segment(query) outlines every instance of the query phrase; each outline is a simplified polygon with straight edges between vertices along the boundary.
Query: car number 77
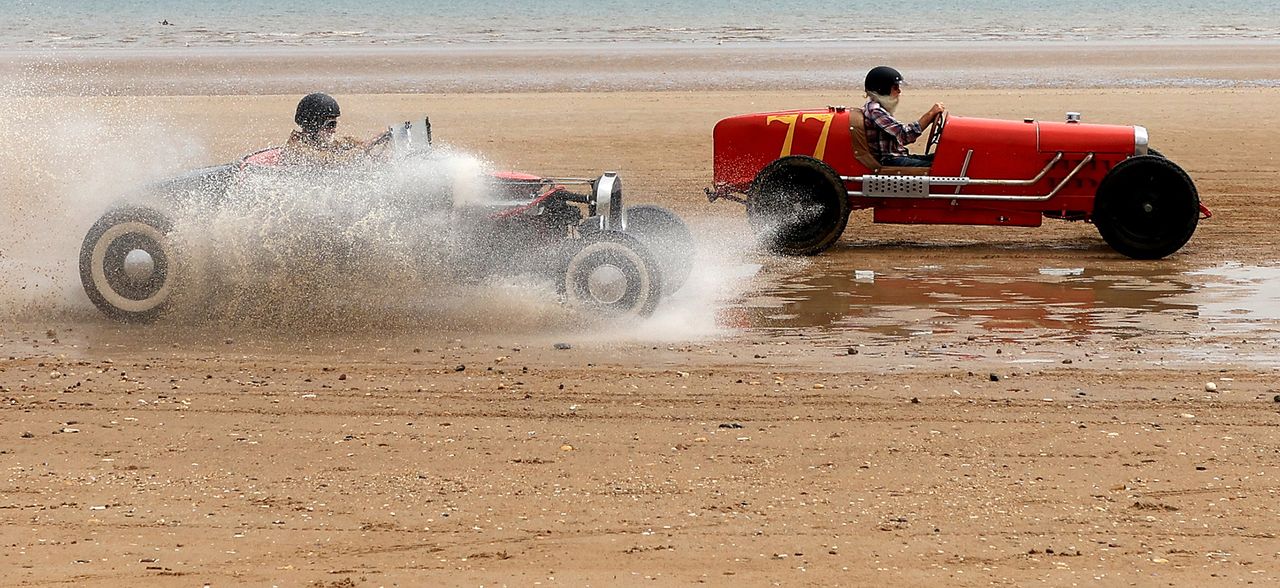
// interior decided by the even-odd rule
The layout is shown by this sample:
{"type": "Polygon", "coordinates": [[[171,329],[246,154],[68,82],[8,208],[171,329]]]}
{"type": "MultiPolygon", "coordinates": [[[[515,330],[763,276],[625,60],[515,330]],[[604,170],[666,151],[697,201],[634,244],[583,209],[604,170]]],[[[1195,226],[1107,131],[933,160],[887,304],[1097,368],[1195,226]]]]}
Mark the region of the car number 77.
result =
{"type": "Polygon", "coordinates": [[[822,161],[824,155],[830,127],[834,117],[834,113],[822,113],[820,114],[808,114],[772,115],[767,117],[765,125],[770,125],[777,121],[787,125],[787,131],[779,157],[784,157],[792,154],[792,149],[795,130],[798,121],[802,124],[811,120],[821,121],[823,126],[812,156],[822,161]]]}

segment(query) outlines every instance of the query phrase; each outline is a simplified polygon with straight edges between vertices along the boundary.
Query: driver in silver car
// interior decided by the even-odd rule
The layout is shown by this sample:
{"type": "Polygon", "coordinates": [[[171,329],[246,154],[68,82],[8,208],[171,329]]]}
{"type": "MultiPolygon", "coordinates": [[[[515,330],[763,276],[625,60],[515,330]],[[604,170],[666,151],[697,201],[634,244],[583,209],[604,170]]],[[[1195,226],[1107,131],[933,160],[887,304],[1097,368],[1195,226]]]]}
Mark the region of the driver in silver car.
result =
{"type": "Polygon", "coordinates": [[[384,142],[391,137],[386,132],[365,142],[348,136],[336,136],[340,109],[336,100],[327,94],[316,92],[303,97],[296,107],[295,120],[300,129],[293,131],[281,153],[283,162],[287,164],[336,165],[352,162],[367,156],[371,148],[384,142]]]}
{"type": "Polygon", "coordinates": [[[868,99],[862,109],[866,122],[864,126],[872,156],[885,166],[928,167],[932,165],[933,155],[911,155],[906,146],[917,140],[923,132],[923,128],[935,122],[947,108],[941,103],[936,103],[916,121],[902,123],[893,116],[898,106],[903,78],[897,70],[887,66],[878,66],[869,71],[865,79],[864,88],[868,99]]]}

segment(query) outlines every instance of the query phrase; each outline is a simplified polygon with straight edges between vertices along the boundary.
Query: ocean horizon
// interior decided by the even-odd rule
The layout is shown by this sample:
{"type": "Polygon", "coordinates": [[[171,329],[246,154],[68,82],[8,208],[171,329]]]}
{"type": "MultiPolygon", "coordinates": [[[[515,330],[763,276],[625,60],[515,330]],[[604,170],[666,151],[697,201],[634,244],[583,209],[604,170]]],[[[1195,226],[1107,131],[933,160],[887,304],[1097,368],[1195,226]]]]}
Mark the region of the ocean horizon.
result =
{"type": "Polygon", "coordinates": [[[264,3],[254,0],[227,0],[215,4],[188,0],[117,0],[109,2],[74,0],[0,0],[0,46],[10,50],[57,50],[138,48],[421,47],[531,45],[710,45],[723,44],[1004,41],[1034,42],[1049,41],[1280,41],[1280,0],[1221,0],[1217,2],[1132,0],[1121,5],[1101,0],[994,0],[936,1],[926,6],[904,3],[887,10],[872,2],[835,2],[827,0],[702,1],[652,0],[643,4],[621,0],[510,0],[492,3],[462,3],[444,0],[368,0],[358,3],[330,0],[264,3]]]}

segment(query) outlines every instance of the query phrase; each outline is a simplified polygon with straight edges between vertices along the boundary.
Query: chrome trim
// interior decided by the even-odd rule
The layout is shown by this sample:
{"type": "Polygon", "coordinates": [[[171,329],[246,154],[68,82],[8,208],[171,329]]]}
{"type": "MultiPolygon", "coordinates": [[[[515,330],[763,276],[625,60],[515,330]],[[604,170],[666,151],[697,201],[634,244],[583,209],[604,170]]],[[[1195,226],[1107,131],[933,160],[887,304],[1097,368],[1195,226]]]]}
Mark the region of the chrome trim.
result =
{"type": "Polygon", "coordinates": [[[1149,152],[1149,139],[1147,129],[1141,126],[1134,126],[1135,142],[1135,155],[1147,155],[1149,152]]]}
{"type": "MultiPolygon", "coordinates": [[[[1044,201],[1052,198],[1089,163],[1093,160],[1095,154],[1089,153],[1048,193],[1042,196],[996,195],[967,194],[959,195],[931,194],[923,198],[936,199],[963,200],[1027,201],[1044,201]]],[[[939,178],[928,178],[931,185],[970,185],[957,183],[969,179],[965,178],[937,177],[939,178]]],[[[861,197],[865,195],[861,192],[849,190],[847,194],[854,197],[861,197]]],[[[995,182],[999,180],[974,180],[973,183],[982,182],[995,182]]],[[[876,195],[872,197],[883,198],[889,198],[893,196],[876,195]]],[[[1061,157],[1061,152],[1056,160],[1061,157]]]]}
{"type": "Polygon", "coordinates": [[[405,153],[416,150],[428,150],[431,146],[431,130],[429,118],[424,118],[422,125],[416,125],[411,121],[406,121],[401,124],[389,126],[386,134],[391,142],[395,153],[405,153]]]}
{"type": "Polygon", "coordinates": [[[479,205],[495,208],[509,208],[514,207],[527,206],[531,204],[532,200],[525,199],[527,200],[492,200],[484,201],[479,205]]]}
{"type": "Polygon", "coordinates": [[[587,178],[579,178],[563,177],[559,178],[555,177],[547,177],[541,179],[559,184],[569,184],[590,185],[597,181],[597,179],[587,178]]]}
{"type": "MultiPolygon", "coordinates": [[[[963,177],[967,176],[968,169],[974,152],[974,150],[970,149],[966,153],[960,172],[960,176],[963,177]]],[[[963,187],[964,186],[956,186],[954,194],[959,194],[963,187]]]]}
{"type": "Polygon", "coordinates": [[[538,177],[526,180],[520,179],[508,179],[494,178],[493,183],[500,185],[517,185],[540,184],[579,185],[593,185],[596,180],[584,178],[565,178],[538,177]]]}
{"type": "Polygon", "coordinates": [[[1074,169],[1065,176],[1061,182],[1048,194],[1041,199],[1048,200],[1054,196],[1071,180],[1083,169],[1083,167],[1092,161],[1094,157],[1094,153],[1088,153],[1074,169]]]}
{"type": "Polygon", "coordinates": [[[599,213],[602,218],[602,229],[610,229],[616,225],[618,230],[626,230],[626,220],[622,205],[621,182],[616,172],[606,172],[594,182],[594,187],[589,205],[589,216],[593,216],[599,213]]]}
{"type": "MultiPolygon", "coordinates": [[[[1028,186],[1036,184],[1044,178],[1054,165],[1063,159],[1063,152],[1057,152],[1054,158],[1048,162],[1044,168],[1034,177],[1026,180],[978,179],[963,177],[934,177],[926,176],[932,185],[950,185],[955,186],[978,185],[1021,186],[1028,186]]],[[[868,175],[851,177],[847,176],[840,176],[843,181],[850,181],[863,182],[864,178],[874,175],[869,173],[868,175]]]]}
{"type": "Polygon", "coordinates": [[[878,175],[876,176],[865,176],[862,185],[862,192],[869,197],[902,198],[929,198],[931,188],[935,179],[940,185],[945,178],[933,178],[926,176],[904,175],[878,175]]]}
{"type": "Polygon", "coordinates": [[[494,178],[494,183],[502,184],[502,186],[511,186],[511,184],[546,183],[573,184],[571,186],[590,186],[595,183],[595,179],[591,178],[543,178],[521,179],[510,179],[494,178]]]}

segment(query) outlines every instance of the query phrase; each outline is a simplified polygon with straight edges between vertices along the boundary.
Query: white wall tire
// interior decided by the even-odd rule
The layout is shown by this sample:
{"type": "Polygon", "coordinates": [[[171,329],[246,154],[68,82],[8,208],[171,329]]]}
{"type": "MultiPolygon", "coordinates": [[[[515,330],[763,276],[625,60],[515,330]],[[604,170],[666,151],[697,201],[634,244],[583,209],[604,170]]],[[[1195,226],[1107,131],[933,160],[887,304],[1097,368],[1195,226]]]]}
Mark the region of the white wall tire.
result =
{"type": "Polygon", "coordinates": [[[585,236],[582,244],[570,255],[563,274],[562,290],[571,306],[613,318],[624,317],[643,317],[652,314],[662,296],[662,276],[658,265],[645,247],[635,239],[617,231],[603,231],[585,236]]]}
{"type": "Polygon", "coordinates": [[[138,207],[123,207],[109,210],[90,229],[82,245],[79,262],[81,281],[87,295],[97,308],[110,318],[127,322],[150,322],[165,311],[172,297],[175,283],[174,264],[178,262],[170,235],[173,225],[171,220],[155,210],[138,207]]]}

